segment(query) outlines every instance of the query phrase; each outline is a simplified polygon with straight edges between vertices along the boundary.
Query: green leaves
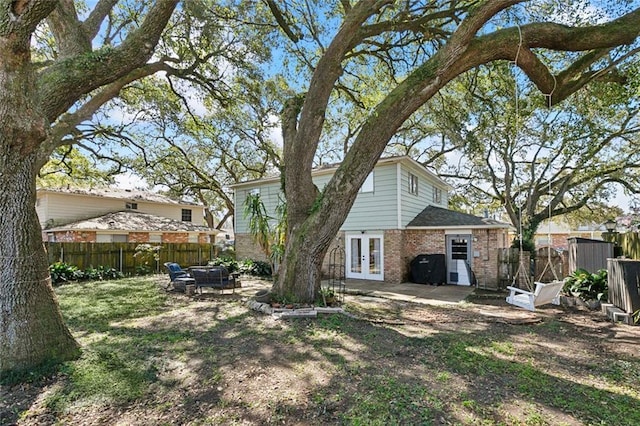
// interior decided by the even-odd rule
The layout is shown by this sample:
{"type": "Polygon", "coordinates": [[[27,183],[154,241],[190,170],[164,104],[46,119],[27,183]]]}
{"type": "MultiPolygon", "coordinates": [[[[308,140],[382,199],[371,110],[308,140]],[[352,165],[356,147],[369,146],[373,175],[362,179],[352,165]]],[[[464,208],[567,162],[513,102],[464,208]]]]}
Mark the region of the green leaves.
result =
{"type": "Polygon", "coordinates": [[[591,273],[584,269],[579,268],[569,277],[565,281],[563,290],[568,293],[576,296],[585,301],[595,300],[608,301],[608,290],[607,271],[606,269],[602,269],[594,273],[591,273]]]}

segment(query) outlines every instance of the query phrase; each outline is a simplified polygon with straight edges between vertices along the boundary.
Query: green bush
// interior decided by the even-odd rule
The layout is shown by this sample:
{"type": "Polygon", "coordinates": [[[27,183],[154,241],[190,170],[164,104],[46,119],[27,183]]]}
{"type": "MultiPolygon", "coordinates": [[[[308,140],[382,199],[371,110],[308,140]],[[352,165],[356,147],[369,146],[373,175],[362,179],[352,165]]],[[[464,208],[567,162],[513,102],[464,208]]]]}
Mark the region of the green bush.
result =
{"type": "Polygon", "coordinates": [[[576,270],[573,274],[566,279],[563,289],[565,293],[574,295],[585,301],[593,300],[608,301],[608,290],[607,269],[601,269],[595,273],[591,273],[584,269],[581,268],[576,270]]]}
{"type": "Polygon", "coordinates": [[[108,280],[124,278],[124,274],[117,269],[106,266],[99,266],[96,268],[90,267],[85,269],[83,279],[88,280],[108,280]]]}
{"type": "Polygon", "coordinates": [[[220,256],[209,261],[208,266],[224,266],[230,272],[239,272],[243,274],[263,277],[272,275],[271,269],[271,265],[267,262],[250,259],[244,259],[240,261],[237,261],[230,257],[224,256],[220,256]]]}
{"type": "Polygon", "coordinates": [[[239,267],[238,263],[233,258],[226,256],[220,256],[209,261],[207,265],[214,266],[223,266],[230,272],[234,272],[238,271],[239,267]]]}
{"type": "Polygon", "coordinates": [[[91,280],[95,281],[100,280],[110,280],[123,278],[124,274],[116,269],[107,266],[89,267],[83,271],[78,269],[76,266],[61,262],[57,262],[49,266],[49,270],[51,275],[52,283],[55,286],[71,281],[86,281],[91,280]]]}
{"type": "Polygon", "coordinates": [[[271,276],[272,274],[271,265],[267,262],[249,259],[245,259],[239,262],[239,271],[244,274],[252,275],[257,276],[271,276]]]}
{"type": "Polygon", "coordinates": [[[59,285],[66,282],[79,280],[83,277],[83,273],[75,266],[62,262],[57,262],[49,266],[49,269],[53,285],[59,285]]]}

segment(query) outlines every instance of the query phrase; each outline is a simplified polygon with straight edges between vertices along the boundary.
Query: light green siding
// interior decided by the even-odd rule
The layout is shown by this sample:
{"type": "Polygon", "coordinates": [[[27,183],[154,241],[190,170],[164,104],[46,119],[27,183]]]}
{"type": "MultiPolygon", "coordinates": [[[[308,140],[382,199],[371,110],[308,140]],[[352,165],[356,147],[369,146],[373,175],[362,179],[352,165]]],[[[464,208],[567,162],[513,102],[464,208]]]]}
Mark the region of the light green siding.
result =
{"type": "MultiPolygon", "coordinates": [[[[359,192],[350,213],[341,228],[342,231],[380,230],[404,228],[416,215],[429,205],[436,205],[447,208],[447,186],[430,174],[423,168],[408,159],[400,162],[387,162],[377,165],[374,170],[374,192],[359,192]],[[418,177],[418,196],[409,193],[408,181],[409,171],[418,177]],[[435,184],[442,189],[442,201],[439,205],[433,202],[433,188],[435,184]],[[397,178],[400,169],[400,179],[397,178]],[[401,206],[400,212],[397,206],[401,206]]],[[[235,233],[247,233],[247,220],[243,217],[244,201],[248,193],[257,188],[260,189],[261,197],[269,214],[275,216],[275,210],[280,192],[280,181],[273,180],[266,182],[257,181],[253,186],[245,185],[235,189],[236,221],[235,233]]],[[[321,173],[313,177],[313,181],[319,189],[323,189],[331,177],[332,173],[321,173]]]]}
{"type": "Polygon", "coordinates": [[[376,167],[374,170],[374,191],[367,193],[358,193],[354,204],[341,229],[345,231],[397,229],[397,193],[396,189],[397,183],[396,165],[392,163],[376,167]]]}
{"type": "Polygon", "coordinates": [[[426,170],[411,163],[401,163],[401,176],[400,189],[401,199],[400,203],[401,209],[401,227],[404,228],[417,215],[429,205],[447,208],[448,204],[447,195],[447,189],[440,181],[429,174],[426,170]],[[409,191],[409,175],[410,173],[418,177],[418,195],[411,194],[409,191]],[[437,204],[434,200],[434,187],[439,187],[441,190],[441,202],[437,204]]]}
{"type": "Polygon", "coordinates": [[[276,214],[275,211],[279,201],[280,189],[280,181],[265,183],[256,182],[256,186],[237,188],[235,191],[235,198],[234,202],[235,208],[235,233],[248,233],[248,218],[244,217],[245,203],[248,194],[257,189],[260,191],[260,197],[265,207],[267,214],[275,218],[276,214]]]}

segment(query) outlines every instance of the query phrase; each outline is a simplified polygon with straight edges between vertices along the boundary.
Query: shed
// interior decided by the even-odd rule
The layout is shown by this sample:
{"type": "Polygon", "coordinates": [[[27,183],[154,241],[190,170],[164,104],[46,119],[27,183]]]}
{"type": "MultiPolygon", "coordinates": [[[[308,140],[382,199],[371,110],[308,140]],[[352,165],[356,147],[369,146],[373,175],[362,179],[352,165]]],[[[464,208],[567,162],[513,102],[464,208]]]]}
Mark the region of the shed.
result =
{"type": "Polygon", "coordinates": [[[614,244],[606,241],[576,237],[568,238],[569,244],[569,275],[579,268],[592,272],[602,269],[607,269],[607,258],[614,258],[614,244]]]}

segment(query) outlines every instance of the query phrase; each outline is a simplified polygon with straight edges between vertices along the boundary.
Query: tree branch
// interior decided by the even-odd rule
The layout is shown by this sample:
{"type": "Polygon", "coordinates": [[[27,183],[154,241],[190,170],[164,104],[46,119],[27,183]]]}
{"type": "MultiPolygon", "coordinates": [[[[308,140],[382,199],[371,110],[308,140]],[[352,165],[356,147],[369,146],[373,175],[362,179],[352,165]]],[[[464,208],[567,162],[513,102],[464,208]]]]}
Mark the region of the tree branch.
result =
{"type": "Polygon", "coordinates": [[[84,30],[84,28],[78,19],[75,7],[74,0],[59,0],[58,5],[46,19],[52,32],[57,45],[59,58],[68,58],[74,56],[83,54],[91,51],[91,42],[84,30]]]}
{"type": "Polygon", "coordinates": [[[98,33],[103,22],[106,16],[108,16],[112,9],[117,4],[118,0],[99,0],[94,8],[82,25],[83,25],[85,33],[90,40],[93,40],[98,33]]]}
{"type": "Polygon", "coordinates": [[[289,23],[287,19],[280,10],[277,4],[272,0],[264,0],[267,4],[275,19],[279,26],[290,40],[295,44],[300,40],[300,36],[296,33],[289,23]]]}
{"type": "Polygon", "coordinates": [[[99,51],[81,55],[59,61],[43,71],[38,78],[41,88],[41,106],[47,117],[52,122],[78,99],[83,95],[92,91],[97,88],[110,83],[124,76],[136,68],[144,65],[151,56],[158,41],[179,0],[157,0],[155,4],[150,8],[144,20],[138,29],[129,34],[123,43],[118,48],[104,48],[99,51]]]}

